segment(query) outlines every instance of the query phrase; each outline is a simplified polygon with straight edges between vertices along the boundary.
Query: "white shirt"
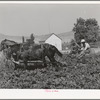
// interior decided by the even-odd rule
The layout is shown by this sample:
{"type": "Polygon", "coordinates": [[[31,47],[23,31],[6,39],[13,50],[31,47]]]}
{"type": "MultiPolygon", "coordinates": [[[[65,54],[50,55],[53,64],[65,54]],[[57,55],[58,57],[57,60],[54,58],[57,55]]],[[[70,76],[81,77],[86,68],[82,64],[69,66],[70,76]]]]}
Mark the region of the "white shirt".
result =
{"type": "Polygon", "coordinates": [[[88,43],[87,43],[85,43],[85,47],[82,47],[81,50],[86,50],[91,47],[90,46],[88,43]]]}

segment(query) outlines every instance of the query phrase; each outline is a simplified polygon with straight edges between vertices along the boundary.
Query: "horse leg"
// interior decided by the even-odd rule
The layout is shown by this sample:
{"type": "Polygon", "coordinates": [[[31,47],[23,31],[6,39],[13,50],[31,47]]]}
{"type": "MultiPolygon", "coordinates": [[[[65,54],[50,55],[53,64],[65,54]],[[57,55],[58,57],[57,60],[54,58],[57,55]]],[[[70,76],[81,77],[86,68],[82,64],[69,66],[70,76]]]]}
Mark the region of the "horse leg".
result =
{"type": "Polygon", "coordinates": [[[43,59],[44,67],[47,67],[46,61],[44,56],[43,59]]]}
{"type": "Polygon", "coordinates": [[[54,57],[55,56],[48,56],[49,59],[53,66],[57,66],[56,62],[57,62],[54,57]]]}
{"type": "Polygon", "coordinates": [[[27,60],[23,60],[24,65],[24,69],[28,68],[27,67],[27,60]]]}
{"type": "Polygon", "coordinates": [[[47,67],[46,60],[45,61],[45,56],[46,55],[42,54],[42,59],[44,68],[45,67],[47,67]]]}
{"type": "Polygon", "coordinates": [[[57,62],[53,56],[52,59],[54,66],[57,66],[57,62]]]}
{"type": "Polygon", "coordinates": [[[48,57],[50,61],[52,64],[52,66],[54,66],[55,71],[59,71],[60,70],[58,65],[57,62],[54,57],[48,57]]]}

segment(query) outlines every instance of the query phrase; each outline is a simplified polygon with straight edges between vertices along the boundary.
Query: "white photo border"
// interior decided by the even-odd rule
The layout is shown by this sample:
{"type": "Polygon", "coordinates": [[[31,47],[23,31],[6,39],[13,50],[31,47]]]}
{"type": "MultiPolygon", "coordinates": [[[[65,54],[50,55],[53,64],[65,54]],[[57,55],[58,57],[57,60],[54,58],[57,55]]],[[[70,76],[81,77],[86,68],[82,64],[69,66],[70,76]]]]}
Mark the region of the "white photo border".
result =
{"type": "MultiPolygon", "coordinates": [[[[98,89],[83,89],[85,90],[81,89],[55,89],[57,90],[53,89],[48,89],[50,90],[42,89],[0,89],[0,99],[100,99],[100,90],[98,89]]],[[[19,4],[100,4],[100,1],[0,1],[0,4],[16,4],[14,3],[19,4]]]]}

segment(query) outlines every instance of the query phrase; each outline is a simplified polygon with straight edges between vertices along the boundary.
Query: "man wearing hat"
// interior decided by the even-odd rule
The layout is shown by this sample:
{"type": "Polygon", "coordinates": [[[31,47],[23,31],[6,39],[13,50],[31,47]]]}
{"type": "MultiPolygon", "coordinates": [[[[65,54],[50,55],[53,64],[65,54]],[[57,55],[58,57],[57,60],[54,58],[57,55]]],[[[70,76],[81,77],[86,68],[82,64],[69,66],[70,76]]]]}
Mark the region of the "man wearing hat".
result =
{"type": "Polygon", "coordinates": [[[81,51],[80,56],[86,54],[86,53],[90,53],[90,45],[84,40],[86,39],[82,39],[81,42],[81,51]]]}

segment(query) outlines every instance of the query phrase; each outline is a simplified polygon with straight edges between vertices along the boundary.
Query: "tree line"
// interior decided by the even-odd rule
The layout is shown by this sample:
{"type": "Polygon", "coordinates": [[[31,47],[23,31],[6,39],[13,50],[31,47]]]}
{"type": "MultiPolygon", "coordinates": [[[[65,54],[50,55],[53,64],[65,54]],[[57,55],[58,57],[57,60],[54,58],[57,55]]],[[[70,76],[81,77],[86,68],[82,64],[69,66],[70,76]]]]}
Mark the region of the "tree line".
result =
{"type": "Polygon", "coordinates": [[[76,21],[76,23],[74,23],[73,31],[74,33],[74,38],[78,44],[81,40],[81,39],[85,39],[88,43],[94,43],[98,41],[100,41],[100,35],[99,37],[100,30],[97,20],[94,18],[85,19],[81,18],[78,18],[76,21]]]}

